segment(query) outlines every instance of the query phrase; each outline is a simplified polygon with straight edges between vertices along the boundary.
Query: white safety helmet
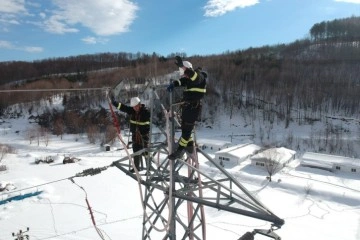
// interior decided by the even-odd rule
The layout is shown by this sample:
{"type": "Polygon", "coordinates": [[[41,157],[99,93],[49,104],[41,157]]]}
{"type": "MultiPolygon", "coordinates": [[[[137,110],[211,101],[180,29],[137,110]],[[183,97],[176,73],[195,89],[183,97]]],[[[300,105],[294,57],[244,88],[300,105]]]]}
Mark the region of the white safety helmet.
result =
{"type": "Polygon", "coordinates": [[[130,102],[130,106],[133,107],[137,105],[141,102],[139,98],[138,97],[134,97],[132,98],[131,98],[130,102]]]}
{"type": "MultiPolygon", "coordinates": [[[[192,64],[188,61],[183,61],[183,63],[184,67],[189,68],[193,69],[192,68],[192,64]]],[[[179,67],[179,71],[181,76],[184,75],[184,71],[183,68],[179,67]]]]}

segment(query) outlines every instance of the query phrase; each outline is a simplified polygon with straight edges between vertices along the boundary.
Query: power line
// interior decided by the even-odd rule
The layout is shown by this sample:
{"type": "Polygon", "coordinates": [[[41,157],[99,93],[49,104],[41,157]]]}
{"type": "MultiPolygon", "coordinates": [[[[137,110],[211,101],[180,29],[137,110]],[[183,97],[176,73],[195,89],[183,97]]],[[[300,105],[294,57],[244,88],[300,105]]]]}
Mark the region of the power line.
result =
{"type": "Polygon", "coordinates": [[[76,177],[82,177],[90,175],[95,175],[100,173],[105,170],[112,165],[111,165],[103,167],[87,169],[80,173],[78,173],[74,176],[69,177],[57,180],[52,181],[37,185],[28,187],[26,188],[16,190],[9,192],[5,192],[7,193],[0,194],[0,197],[4,195],[12,194],[13,193],[22,191],[34,188],[38,188],[38,187],[66,180],[70,180],[76,177]]]}
{"type": "Polygon", "coordinates": [[[29,187],[21,189],[16,190],[9,192],[4,193],[0,195],[1,196],[11,194],[17,192],[19,192],[30,189],[35,188],[46,185],[61,181],[66,180],[68,180],[72,177],[68,177],[68,178],[61,179],[50,182],[45,183],[29,187]]]}
{"type": "Polygon", "coordinates": [[[0,93],[19,92],[46,92],[63,91],[81,91],[98,90],[108,90],[111,88],[109,87],[103,87],[101,88],[80,88],[76,89],[72,88],[68,89],[26,89],[8,90],[0,90],[0,93]]]}

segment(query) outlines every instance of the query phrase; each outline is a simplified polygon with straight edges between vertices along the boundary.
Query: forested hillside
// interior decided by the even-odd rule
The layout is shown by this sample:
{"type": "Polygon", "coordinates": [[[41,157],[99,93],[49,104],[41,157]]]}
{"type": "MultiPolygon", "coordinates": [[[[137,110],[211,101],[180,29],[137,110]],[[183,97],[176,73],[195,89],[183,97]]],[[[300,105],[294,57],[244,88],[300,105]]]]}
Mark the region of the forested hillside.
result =
{"type": "MultiPolygon", "coordinates": [[[[318,23],[309,30],[309,38],[296,41],[290,44],[282,44],[223,53],[219,55],[197,56],[186,56],[186,53],[173,53],[168,56],[160,56],[155,53],[151,55],[139,53],[104,53],[63,58],[46,59],[32,62],[0,62],[0,81],[2,89],[100,88],[113,85],[121,79],[132,79],[136,81],[142,81],[176,71],[173,57],[179,54],[197,66],[201,66],[209,75],[205,117],[212,124],[216,119],[220,109],[231,116],[235,112],[239,112],[249,119],[255,121],[260,115],[262,120],[271,124],[281,121],[286,129],[293,123],[300,125],[331,119],[359,122],[360,116],[359,106],[360,98],[360,16],[318,23]]],[[[37,92],[25,94],[9,93],[0,93],[0,116],[6,113],[7,106],[19,102],[30,102],[51,96],[52,92],[37,92]]],[[[102,99],[100,95],[88,91],[67,97],[65,104],[71,104],[72,108],[97,105],[102,99]]],[[[331,125],[327,131],[338,133],[331,125]]],[[[61,114],[52,120],[58,119],[61,114]]]]}

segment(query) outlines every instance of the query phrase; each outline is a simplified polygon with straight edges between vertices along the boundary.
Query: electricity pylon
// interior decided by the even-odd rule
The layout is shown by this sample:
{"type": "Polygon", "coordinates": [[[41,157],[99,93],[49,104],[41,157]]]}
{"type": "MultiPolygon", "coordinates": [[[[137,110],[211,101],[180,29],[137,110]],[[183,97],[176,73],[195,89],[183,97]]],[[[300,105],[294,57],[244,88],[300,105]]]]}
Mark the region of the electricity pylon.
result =
{"type": "MultiPolygon", "coordinates": [[[[158,239],[167,239],[171,240],[182,239],[187,239],[191,240],[198,239],[206,240],[205,207],[208,207],[265,221],[271,223],[271,228],[267,230],[256,229],[252,232],[248,232],[240,239],[249,240],[257,233],[279,240],[281,239],[273,232],[284,224],[284,220],[274,214],[258,200],[235,178],[230,174],[219,164],[203,151],[195,146],[192,154],[188,153],[182,158],[172,161],[167,157],[172,151],[174,144],[175,129],[179,126],[173,106],[177,105],[172,103],[173,96],[164,97],[164,85],[147,84],[144,91],[135,91],[148,101],[148,105],[151,109],[152,116],[159,116],[159,110],[166,121],[161,123],[159,119],[152,118],[151,129],[158,128],[165,138],[164,141],[150,143],[150,147],[128,155],[112,164],[138,182],[142,186],[140,195],[144,212],[142,238],[143,240],[158,239]],[[128,170],[132,156],[146,153],[147,151],[146,167],[143,171],[132,173],[128,170]],[[217,177],[213,177],[199,166],[198,157],[205,157],[218,172],[217,177]],[[163,105],[165,100],[169,100],[168,109],[163,105]],[[163,95],[159,96],[162,90],[163,95]]],[[[120,92],[127,89],[123,81],[117,89],[120,92]]]]}

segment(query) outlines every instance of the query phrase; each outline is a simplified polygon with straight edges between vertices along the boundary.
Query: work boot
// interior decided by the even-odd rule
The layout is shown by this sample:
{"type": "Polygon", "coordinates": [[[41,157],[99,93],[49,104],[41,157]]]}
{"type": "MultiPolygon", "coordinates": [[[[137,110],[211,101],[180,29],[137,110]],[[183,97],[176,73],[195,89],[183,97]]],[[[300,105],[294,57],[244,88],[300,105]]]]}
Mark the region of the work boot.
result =
{"type": "Polygon", "coordinates": [[[194,143],[195,142],[191,141],[187,144],[187,147],[185,148],[188,153],[191,154],[194,152],[194,143]]]}
{"type": "MultiPolygon", "coordinates": [[[[132,167],[130,170],[130,173],[134,173],[135,171],[134,167],[133,169],[132,167]]],[[[135,167],[138,172],[141,171],[140,168],[140,167],[135,166],[135,167]]]]}
{"type": "Polygon", "coordinates": [[[184,148],[177,147],[179,148],[174,152],[167,157],[171,160],[174,160],[182,157],[184,153],[183,154],[183,150],[184,148]]]}

